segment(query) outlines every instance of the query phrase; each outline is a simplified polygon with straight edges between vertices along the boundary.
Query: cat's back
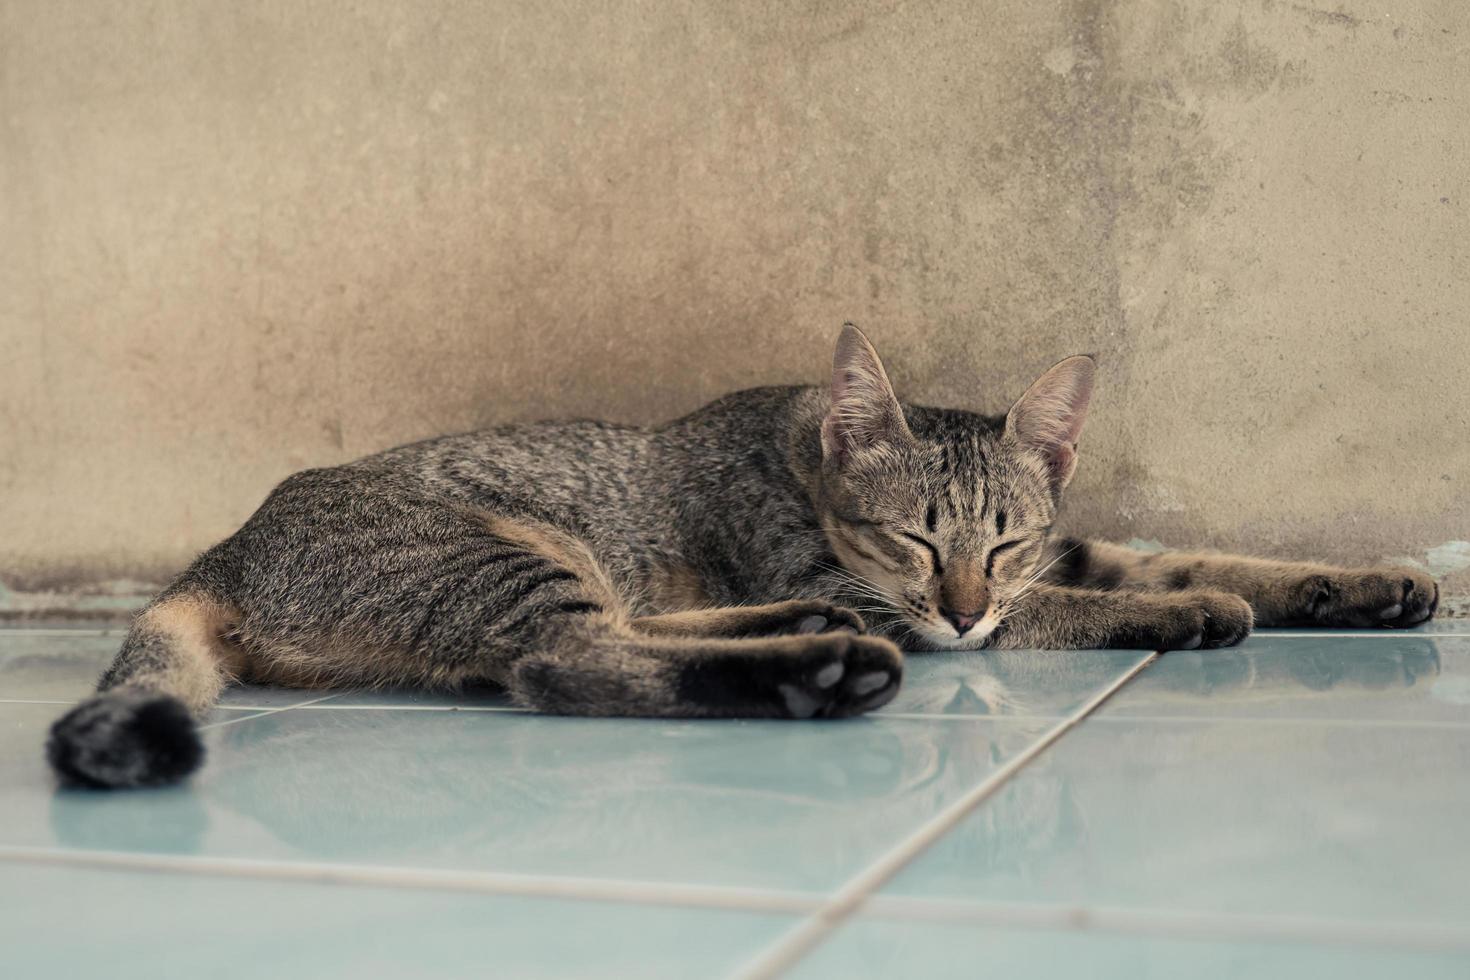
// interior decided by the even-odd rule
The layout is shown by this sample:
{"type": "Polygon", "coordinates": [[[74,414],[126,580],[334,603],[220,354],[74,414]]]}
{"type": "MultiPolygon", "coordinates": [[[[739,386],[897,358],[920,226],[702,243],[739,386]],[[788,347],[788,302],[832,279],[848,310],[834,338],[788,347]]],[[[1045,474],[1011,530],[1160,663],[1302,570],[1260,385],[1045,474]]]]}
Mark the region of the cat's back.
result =
{"type": "Polygon", "coordinates": [[[722,396],[687,414],[654,429],[650,434],[659,445],[686,449],[692,452],[742,453],[751,447],[760,447],[784,443],[794,429],[810,416],[821,414],[822,392],[811,386],[765,386],[739,390],[722,396]]]}
{"type": "Polygon", "coordinates": [[[380,452],[349,465],[354,468],[393,475],[441,489],[483,486],[511,492],[521,488],[547,499],[591,494],[599,498],[627,484],[628,474],[645,465],[650,447],[650,429],[591,419],[574,419],[516,423],[429,439],[380,452]]]}
{"type": "Polygon", "coordinates": [[[552,420],[510,424],[432,438],[394,447],[340,466],[296,474],[277,488],[278,503],[294,502],[303,494],[336,496],[356,490],[453,498],[501,510],[576,515],[579,525],[625,524],[640,514],[652,521],[678,497],[723,498],[732,493],[772,488],[790,481],[787,453],[794,418],[818,390],[796,387],[767,387],[736,391],[662,425],[646,427],[592,419],[552,420]]]}

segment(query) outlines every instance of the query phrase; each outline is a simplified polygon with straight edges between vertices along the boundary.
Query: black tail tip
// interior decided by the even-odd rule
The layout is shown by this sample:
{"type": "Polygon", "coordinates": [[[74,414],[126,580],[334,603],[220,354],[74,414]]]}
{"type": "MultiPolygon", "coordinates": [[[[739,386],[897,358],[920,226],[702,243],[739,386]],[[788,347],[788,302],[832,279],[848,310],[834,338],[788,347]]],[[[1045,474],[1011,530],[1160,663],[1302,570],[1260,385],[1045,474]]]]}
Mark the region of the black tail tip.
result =
{"type": "Polygon", "coordinates": [[[64,784],[97,788],[156,786],[178,782],[197,769],[204,759],[204,748],[189,710],[176,697],[150,692],[110,691],[87,700],[57,721],[52,727],[46,750],[50,763],[64,784]]]}

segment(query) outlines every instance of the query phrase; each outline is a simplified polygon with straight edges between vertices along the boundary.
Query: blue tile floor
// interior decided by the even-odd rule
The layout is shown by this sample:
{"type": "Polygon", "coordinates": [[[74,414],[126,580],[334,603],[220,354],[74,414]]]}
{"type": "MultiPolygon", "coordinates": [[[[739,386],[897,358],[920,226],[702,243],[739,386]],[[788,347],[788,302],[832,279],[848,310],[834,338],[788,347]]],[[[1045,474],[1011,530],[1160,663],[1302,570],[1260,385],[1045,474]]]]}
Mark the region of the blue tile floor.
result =
{"type": "Polygon", "coordinates": [[[696,722],[554,719],[518,712],[496,697],[237,689],[207,721],[208,765],[187,787],[130,794],[57,790],[41,759],[48,723],[87,690],[120,642],[118,632],[83,628],[0,629],[0,934],[5,976],[416,977],[976,977],[1470,977],[1470,678],[1470,622],[1443,621],[1409,633],[1262,631],[1234,650],[1153,655],[1144,651],[1017,652],[911,656],[902,694],[879,714],[840,723],[696,722]]]}

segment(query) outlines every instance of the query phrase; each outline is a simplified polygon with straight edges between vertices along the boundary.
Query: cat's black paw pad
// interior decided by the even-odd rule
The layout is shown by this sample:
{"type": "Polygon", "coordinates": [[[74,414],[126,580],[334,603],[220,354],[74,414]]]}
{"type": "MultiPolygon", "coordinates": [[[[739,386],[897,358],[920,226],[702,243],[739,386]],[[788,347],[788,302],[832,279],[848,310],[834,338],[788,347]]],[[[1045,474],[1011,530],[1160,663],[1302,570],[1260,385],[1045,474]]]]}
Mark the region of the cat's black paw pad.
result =
{"type": "Polygon", "coordinates": [[[889,641],[872,637],[844,636],[851,643],[845,658],[843,675],[840,682],[834,686],[835,696],[825,717],[848,717],[879,708],[893,699],[900,687],[903,671],[903,658],[896,646],[889,641]]]}
{"type": "Polygon", "coordinates": [[[189,710],[178,699],[153,692],[118,689],[92,697],[71,710],[53,725],[46,747],[48,758],[63,784],[100,788],[163,785],[180,781],[199,767],[205,752],[189,710]]]}
{"type": "Polygon", "coordinates": [[[804,655],[797,659],[812,661],[807,665],[796,669],[791,677],[775,685],[786,716],[794,719],[847,717],[868,711],[887,703],[897,692],[902,678],[902,658],[892,644],[884,640],[841,633],[832,636],[822,653],[804,655]]]}
{"type": "Polygon", "coordinates": [[[863,618],[853,610],[817,600],[795,600],[782,606],[780,612],[759,628],[760,633],[766,635],[804,635],[828,633],[863,634],[866,628],[863,618]]]}
{"type": "Polygon", "coordinates": [[[698,712],[718,716],[791,718],[796,719],[845,717],[866,712],[887,703],[897,692],[902,679],[903,658],[896,646],[884,639],[838,632],[773,640],[773,647],[698,658],[683,669],[677,686],[680,701],[699,706],[698,712]]]}
{"type": "Polygon", "coordinates": [[[1310,576],[1298,587],[1302,598],[1300,620],[1310,625],[1367,628],[1405,628],[1415,626],[1431,618],[1438,606],[1439,592],[1437,584],[1431,576],[1417,570],[1402,568],[1385,568],[1310,576]]]}

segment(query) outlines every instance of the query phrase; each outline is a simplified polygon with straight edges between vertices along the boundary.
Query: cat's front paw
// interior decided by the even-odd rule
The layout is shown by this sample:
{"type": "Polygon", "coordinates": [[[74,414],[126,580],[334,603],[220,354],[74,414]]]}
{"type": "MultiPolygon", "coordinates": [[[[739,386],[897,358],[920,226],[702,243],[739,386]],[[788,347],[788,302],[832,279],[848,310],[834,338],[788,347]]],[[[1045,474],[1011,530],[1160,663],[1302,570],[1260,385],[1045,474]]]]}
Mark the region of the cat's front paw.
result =
{"type": "Polygon", "coordinates": [[[1186,591],[1164,596],[1147,596],[1147,605],[1110,635],[1107,646],[1164,651],[1173,650],[1209,649],[1236,645],[1249,635],[1253,625],[1253,610],[1245,600],[1233,594],[1207,591],[1186,591]]]}
{"type": "Polygon", "coordinates": [[[866,632],[864,620],[856,611],[820,600],[792,600],[774,605],[771,615],[762,621],[752,632],[756,635],[780,635],[834,633],[860,634],[866,632]]]}
{"type": "Polygon", "coordinates": [[[1303,625],[1367,628],[1402,628],[1415,626],[1431,618],[1439,605],[1438,585],[1430,575],[1414,569],[1389,567],[1360,570],[1345,570],[1309,576],[1296,585],[1297,611],[1293,619],[1303,625]]]}

